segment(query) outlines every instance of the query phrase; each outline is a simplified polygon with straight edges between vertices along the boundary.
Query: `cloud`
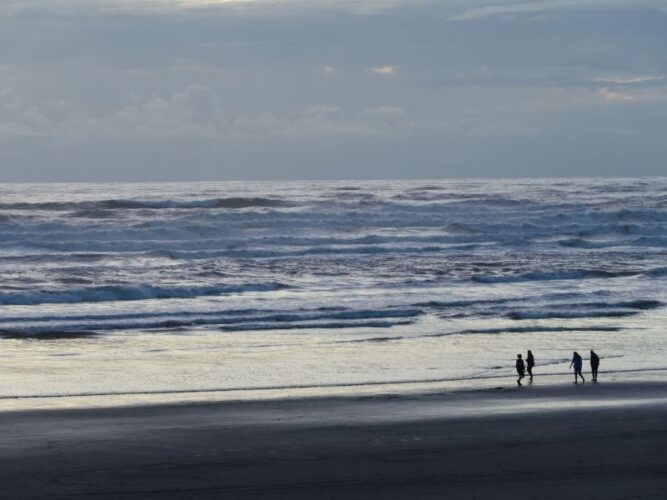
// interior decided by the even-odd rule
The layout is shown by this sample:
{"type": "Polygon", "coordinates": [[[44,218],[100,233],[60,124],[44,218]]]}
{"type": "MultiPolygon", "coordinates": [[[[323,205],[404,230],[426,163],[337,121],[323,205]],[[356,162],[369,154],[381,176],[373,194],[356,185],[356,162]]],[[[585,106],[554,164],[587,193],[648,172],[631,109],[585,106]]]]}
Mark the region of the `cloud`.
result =
{"type": "Polygon", "coordinates": [[[623,92],[619,92],[611,90],[605,87],[599,90],[599,94],[604,100],[609,101],[617,101],[624,102],[633,101],[637,99],[630,94],[623,92]]]}
{"type": "Polygon", "coordinates": [[[663,101],[667,100],[667,87],[659,87],[647,89],[638,89],[614,90],[604,87],[599,90],[598,93],[603,100],[613,102],[633,102],[656,101],[663,101]]]}
{"type": "Polygon", "coordinates": [[[555,0],[533,1],[515,1],[495,2],[484,5],[472,7],[450,16],[447,20],[454,21],[471,21],[480,20],[492,17],[537,13],[543,13],[566,10],[619,8],[624,9],[652,8],[664,10],[664,3],[659,0],[634,0],[630,2],[622,0],[555,0]]]}
{"type": "Polygon", "coordinates": [[[648,75],[622,76],[615,76],[594,77],[590,80],[597,83],[604,83],[622,85],[628,85],[661,81],[665,79],[665,76],[661,75],[652,76],[648,75]]]}
{"type": "Polygon", "coordinates": [[[221,128],[221,112],[214,93],[206,87],[193,85],[165,99],[155,95],[142,99],[136,97],[127,105],[109,114],[98,116],[77,109],[67,103],[49,101],[37,103],[18,96],[7,89],[0,91],[0,140],[21,137],[55,137],[71,143],[92,138],[101,139],[135,141],[180,138],[211,138],[217,136],[221,128]]]}
{"type": "Polygon", "coordinates": [[[300,112],[288,115],[278,115],[274,113],[265,113],[261,115],[242,117],[233,121],[233,133],[248,137],[258,136],[263,137],[278,136],[296,138],[306,136],[372,136],[389,134],[399,132],[407,132],[415,127],[415,123],[409,120],[404,109],[396,107],[385,107],[371,108],[356,112],[346,112],[339,107],[329,106],[315,106],[300,112]]]}
{"type": "Polygon", "coordinates": [[[342,4],[347,3],[349,10],[353,13],[361,15],[374,15],[385,11],[402,7],[406,5],[417,6],[426,2],[418,0],[349,0],[346,2],[338,0],[342,4]]]}
{"type": "MultiPolygon", "coordinates": [[[[259,3],[258,0],[153,0],[152,3],[169,3],[187,7],[198,7],[218,5],[240,4],[247,3],[259,3]]],[[[277,3],[275,0],[270,3],[277,3]]],[[[144,0],[144,2],[148,3],[148,1],[144,0]]],[[[266,0],[264,0],[264,3],[267,3],[266,0]]]]}
{"type": "Polygon", "coordinates": [[[133,97],[128,104],[110,113],[97,115],[77,109],[63,102],[34,103],[7,90],[0,91],[0,140],[20,138],[51,138],[70,144],[96,141],[144,144],[177,140],[230,140],[241,141],[272,138],[296,140],[307,140],[319,137],[376,137],[397,135],[442,134],[489,135],[506,134],[517,135],[534,134],[535,128],[518,122],[461,119],[448,121],[439,119],[413,118],[405,108],[397,106],[378,106],[352,111],[336,106],[314,106],[290,113],[268,112],[236,115],[226,112],[216,95],[209,87],[192,85],[167,97],[152,95],[145,97],[133,97]]]}
{"type": "Polygon", "coordinates": [[[391,66],[386,66],[374,67],[370,69],[374,73],[381,75],[392,75],[396,73],[397,69],[395,66],[391,66]]]}
{"type": "Polygon", "coordinates": [[[275,137],[352,136],[384,135],[429,129],[435,131],[443,125],[433,122],[411,120],[404,108],[387,106],[370,108],[351,112],[332,106],[314,106],[297,112],[280,114],[268,112],[235,116],[225,112],[214,92],[208,87],[193,85],[168,97],[153,95],[144,98],[134,97],[130,103],[110,113],[96,116],[63,103],[34,103],[7,90],[0,91],[0,139],[23,137],[55,137],[71,143],[92,140],[131,142],[164,141],[179,139],[198,139],[207,140],[231,138],[241,139],[275,137]]]}
{"type": "Polygon", "coordinates": [[[585,1],[583,0],[550,0],[552,1],[504,4],[498,5],[490,5],[479,7],[470,8],[459,14],[450,17],[449,21],[469,21],[482,19],[494,16],[516,14],[542,12],[574,7],[585,1]]]}
{"type": "Polygon", "coordinates": [[[302,11],[342,11],[358,15],[373,15],[407,6],[416,6],[437,3],[436,0],[47,0],[1,0],[0,5],[0,12],[15,12],[36,7],[48,6],[59,10],[72,8],[73,9],[102,10],[107,11],[136,10],[140,11],[174,9],[183,10],[188,9],[193,10],[219,8],[240,9],[257,14],[271,13],[276,8],[286,8],[302,11]]]}
{"type": "Polygon", "coordinates": [[[606,84],[598,90],[598,94],[603,100],[613,102],[661,101],[667,99],[667,87],[664,83],[666,77],[662,75],[611,75],[591,78],[592,82],[606,84]]]}
{"type": "Polygon", "coordinates": [[[46,103],[41,107],[34,104],[28,100],[17,96],[7,89],[4,89],[0,91],[0,139],[15,137],[23,137],[43,135],[44,131],[49,129],[52,125],[52,121],[45,113],[44,108],[53,107],[51,103],[46,103]]]}

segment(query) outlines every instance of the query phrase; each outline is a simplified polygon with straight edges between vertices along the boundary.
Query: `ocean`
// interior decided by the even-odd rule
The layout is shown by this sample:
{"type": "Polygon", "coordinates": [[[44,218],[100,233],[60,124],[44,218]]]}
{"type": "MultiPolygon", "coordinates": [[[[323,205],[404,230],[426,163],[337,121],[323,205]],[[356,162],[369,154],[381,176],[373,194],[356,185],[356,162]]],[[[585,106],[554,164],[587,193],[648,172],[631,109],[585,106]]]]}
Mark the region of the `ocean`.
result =
{"type": "Polygon", "coordinates": [[[601,382],[607,373],[619,378],[636,373],[659,376],[667,367],[667,178],[634,179],[464,180],[180,183],[174,184],[0,184],[0,398],[19,399],[104,394],[153,394],[327,388],[350,392],[367,385],[430,383],[480,379],[494,385],[513,384],[514,357],[530,348],[537,359],[536,375],[565,373],[575,349],[586,357],[592,348],[602,357],[601,382]]]}

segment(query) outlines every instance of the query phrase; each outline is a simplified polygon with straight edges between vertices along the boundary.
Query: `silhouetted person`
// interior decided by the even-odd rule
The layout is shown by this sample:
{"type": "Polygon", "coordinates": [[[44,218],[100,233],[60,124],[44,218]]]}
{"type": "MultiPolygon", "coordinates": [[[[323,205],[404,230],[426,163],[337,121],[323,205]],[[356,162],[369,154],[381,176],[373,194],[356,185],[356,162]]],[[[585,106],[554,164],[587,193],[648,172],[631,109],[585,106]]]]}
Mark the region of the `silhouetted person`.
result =
{"type": "Polygon", "coordinates": [[[572,361],[570,365],[571,369],[574,365],[575,384],[579,383],[578,382],[578,377],[581,377],[582,383],[586,382],[582,374],[582,366],[583,362],[581,356],[576,352],[574,352],[572,361]]]}
{"type": "Polygon", "coordinates": [[[519,355],[518,353],[516,363],[516,368],[518,375],[517,383],[520,387],[521,385],[521,381],[525,376],[525,364],[520,353],[519,355]]]}
{"type": "Polygon", "coordinates": [[[600,360],[599,356],[592,350],[590,352],[590,363],[592,375],[592,380],[593,382],[597,382],[598,369],[599,368],[600,360]]]}
{"type": "Polygon", "coordinates": [[[535,365],[535,361],[532,353],[531,350],[528,350],[527,353],[526,366],[527,364],[527,372],[530,378],[531,383],[533,380],[533,375],[532,370],[535,365]]]}

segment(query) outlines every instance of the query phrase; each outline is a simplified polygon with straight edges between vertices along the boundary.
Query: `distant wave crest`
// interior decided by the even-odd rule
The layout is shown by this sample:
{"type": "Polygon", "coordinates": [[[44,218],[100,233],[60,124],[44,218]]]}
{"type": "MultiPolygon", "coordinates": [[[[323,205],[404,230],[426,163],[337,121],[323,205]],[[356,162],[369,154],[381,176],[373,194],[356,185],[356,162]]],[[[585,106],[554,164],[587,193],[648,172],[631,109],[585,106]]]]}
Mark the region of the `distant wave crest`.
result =
{"type": "Polygon", "coordinates": [[[228,285],[172,286],[136,285],[114,285],[87,287],[69,290],[0,292],[0,305],[64,304],[69,303],[119,301],[134,301],[152,299],[189,298],[249,292],[266,292],[289,288],[289,286],[281,283],[249,283],[251,284],[228,285]]]}
{"type": "Polygon", "coordinates": [[[152,200],[130,199],[112,199],[96,201],[67,202],[17,203],[0,203],[0,210],[33,211],[77,211],[82,217],[89,216],[97,211],[106,210],[133,210],[146,209],[150,210],[169,209],[233,209],[256,208],[287,207],[294,205],[288,201],[275,198],[261,197],[231,197],[196,200],[152,200]]]}

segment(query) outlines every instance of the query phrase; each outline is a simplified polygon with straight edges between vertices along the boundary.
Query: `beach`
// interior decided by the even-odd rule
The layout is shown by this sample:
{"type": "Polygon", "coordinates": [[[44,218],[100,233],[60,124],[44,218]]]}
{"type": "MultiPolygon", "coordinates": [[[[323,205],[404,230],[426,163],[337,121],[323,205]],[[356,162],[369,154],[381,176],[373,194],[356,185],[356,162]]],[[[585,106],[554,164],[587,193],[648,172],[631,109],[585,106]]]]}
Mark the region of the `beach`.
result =
{"type": "Polygon", "coordinates": [[[556,384],[425,393],[289,399],[50,410],[7,411],[0,414],[2,458],[0,493],[1,498],[285,498],[558,498],[574,495],[580,498],[662,498],[667,484],[667,426],[667,383],[634,381],[578,385],[556,384]]]}
{"type": "Polygon", "coordinates": [[[665,488],[666,402],[667,246],[666,179],[455,180],[16,185],[0,185],[0,452],[0,498],[216,499],[397,498],[658,498],[665,488]],[[569,362],[578,351],[588,380],[591,349],[601,356],[600,384],[574,385],[569,362]],[[535,382],[517,388],[514,360],[529,349],[535,354],[535,382]]]}
{"type": "Polygon", "coordinates": [[[0,190],[0,500],[326,500],[586,500],[667,499],[667,0],[0,0],[0,190]]]}

